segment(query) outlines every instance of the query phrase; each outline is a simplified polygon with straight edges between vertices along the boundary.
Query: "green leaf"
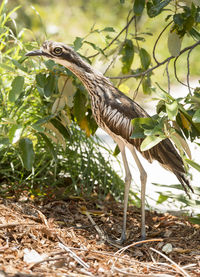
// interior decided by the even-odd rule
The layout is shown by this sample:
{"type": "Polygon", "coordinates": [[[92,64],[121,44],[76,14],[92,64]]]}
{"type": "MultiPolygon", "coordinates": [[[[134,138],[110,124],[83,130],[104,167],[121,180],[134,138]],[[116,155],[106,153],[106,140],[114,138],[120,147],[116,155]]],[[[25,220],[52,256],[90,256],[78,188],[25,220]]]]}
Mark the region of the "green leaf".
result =
{"type": "Polygon", "coordinates": [[[177,14],[173,15],[173,19],[174,23],[180,27],[182,27],[184,23],[184,15],[179,13],[180,14],[177,14]]]}
{"type": "Polygon", "coordinates": [[[186,162],[194,168],[200,172],[200,165],[193,161],[189,159],[185,159],[186,162]]]}
{"type": "Polygon", "coordinates": [[[169,197],[169,196],[161,194],[160,194],[157,201],[156,200],[156,204],[161,204],[166,201],[169,197]]]}
{"type": "Polygon", "coordinates": [[[15,102],[21,93],[23,89],[24,83],[24,77],[20,76],[17,76],[12,82],[11,86],[12,88],[9,93],[9,94],[8,98],[10,102],[15,102]]]}
{"type": "MultiPolygon", "coordinates": [[[[5,64],[1,63],[0,62],[0,67],[8,71],[14,72],[15,70],[15,69],[5,64]]],[[[1,29],[0,32],[1,34],[1,29]]]]}
{"type": "Polygon", "coordinates": [[[105,55],[102,49],[95,44],[91,42],[87,41],[85,41],[83,42],[91,46],[92,46],[93,49],[98,51],[102,54],[105,55]]]}
{"type": "Polygon", "coordinates": [[[142,67],[144,70],[147,70],[151,62],[151,57],[149,53],[143,48],[141,48],[139,52],[140,59],[142,67]]]}
{"type": "Polygon", "coordinates": [[[104,32],[102,31],[107,32],[115,32],[115,29],[112,27],[106,27],[101,31],[104,32]]]}
{"type": "Polygon", "coordinates": [[[50,115],[48,116],[47,116],[36,121],[35,123],[31,125],[31,129],[32,128],[38,132],[43,132],[45,131],[44,127],[40,126],[50,121],[50,119],[51,119],[56,115],[50,115]]]}
{"type": "Polygon", "coordinates": [[[49,138],[43,133],[39,133],[39,134],[45,142],[47,147],[49,151],[52,155],[55,161],[57,160],[57,154],[54,149],[54,147],[49,138]]]}
{"type": "Polygon", "coordinates": [[[41,118],[34,123],[33,125],[42,125],[50,121],[50,118],[51,120],[54,116],[55,115],[51,115],[41,118]]]}
{"type": "Polygon", "coordinates": [[[8,146],[10,144],[9,139],[4,137],[0,137],[0,147],[4,146],[8,146]]]}
{"type": "Polygon", "coordinates": [[[150,149],[159,143],[164,139],[165,139],[164,137],[154,136],[147,136],[143,141],[140,147],[141,151],[146,151],[150,149]]]}
{"type": "Polygon", "coordinates": [[[166,184],[168,185],[164,184],[152,183],[154,185],[160,187],[166,188],[170,190],[172,189],[170,188],[174,189],[183,190],[183,188],[181,184],[171,184],[173,185],[166,184]]]}
{"type": "Polygon", "coordinates": [[[76,51],[80,49],[82,47],[83,43],[83,38],[79,37],[76,37],[75,41],[73,42],[74,46],[74,50],[76,51]]]}
{"type": "Polygon", "coordinates": [[[200,123],[200,109],[196,110],[196,111],[193,116],[192,119],[193,122],[196,123],[200,123]]]}
{"type": "MultiPolygon", "coordinates": [[[[4,26],[7,21],[8,23],[8,21],[11,17],[11,15],[17,11],[20,7],[21,6],[18,6],[16,7],[8,13],[7,14],[3,14],[1,25],[2,26],[4,26]]],[[[1,8],[2,9],[3,9],[5,5],[6,8],[7,2],[8,1],[3,1],[1,8]]]]}
{"type": "Polygon", "coordinates": [[[121,58],[123,66],[122,68],[122,72],[123,74],[127,74],[130,70],[133,60],[134,56],[134,46],[132,41],[128,39],[126,39],[124,43],[123,47],[120,54],[122,54],[122,58],[121,58]]]}
{"type": "Polygon", "coordinates": [[[31,124],[31,128],[36,131],[39,132],[45,132],[45,128],[39,125],[37,125],[33,124],[32,126],[31,124]]]}
{"type": "Polygon", "coordinates": [[[75,118],[76,116],[77,122],[80,122],[85,116],[86,111],[87,109],[86,104],[87,100],[84,94],[79,90],[77,90],[76,94],[74,96],[74,104],[73,111],[75,118]]]}
{"type": "Polygon", "coordinates": [[[146,79],[145,77],[142,81],[142,83],[143,93],[146,94],[150,95],[152,91],[151,88],[151,80],[148,76],[146,79]]]}
{"type": "Polygon", "coordinates": [[[156,82],[155,83],[159,88],[160,89],[155,91],[156,95],[156,98],[154,99],[161,100],[165,100],[163,101],[169,100],[167,101],[172,101],[175,99],[167,92],[156,82]]]}
{"type": "Polygon", "coordinates": [[[53,67],[57,64],[52,60],[46,60],[48,61],[44,61],[44,62],[46,66],[49,70],[53,70],[53,67]]]}
{"type": "Polygon", "coordinates": [[[67,139],[71,138],[70,137],[70,133],[67,127],[64,126],[58,119],[54,118],[53,117],[50,121],[54,126],[63,136],[64,137],[67,139]]]}
{"type": "Polygon", "coordinates": [[[154,127],[148,128],[147,127],[144,131],[144,135],[147,136],[155,136],[159,135],[162,136],[163,134],[163,125],[161,121],[160,123],[156,123],[158,124],[154,127]]]}
{"type": "Polygon", "coordinates": [[[123,4],[125,3],[125,0],[120,0],[120,3],[123,4]]]}
{"type": "Polygon", "coordinates": [[[0,6],[0,15],[4,9],[6,2],[6,0],[3,0],[0,6]]]}
{"type": "Polygon", "coordinates": [[[40,73],[36,75],[36,82],[38,86],[39,84],[39,87],[43,88],[46,84],[47,83],[47,79],[45,74],[40,73]]]}
{"type": "Polygon", "coordinates": [[[152,119],[151,117],[146,117],[148,118],[135,118],[131,121],[133,126],[133,133],[132,133],[130,138],[134,139],[137,138],[145,138],[144,131],[145,128],[151,129],[155,127],[155,124],[157,124],[157,121],[152,119]]]}
{"type": "Polygon", "coordinates": [[[144,9],[145,4],[145,0],[135,0],[134,3],[133,9],[135,14],[139,16],[141,15],[144,9]]]}
{"type": "Polygon", "coordinates": [[[154,17],[158,15],[163,11],[164,7],[168,5],[171,1],[172,0],[163,0],[165,1],[159,0],[154,0],[152,1],[148,1],[147,4],[147,13],[150,18],[154,17]]]}
{"type": "Polygon", "coordinates": [[[23,129],[21,125],[17,124],[16,124],[12,126],[9,131],[9,135],[8,135],[10,143],[14,143],[13,144],[17,142],[19,140],[23,129]]]}
{"type": "Polygon", "coordinates": [[[176,30],[172,30],[174,31],[170,31],[168,37],[168,49],[171,55],[175,57],[177,57],[180,53],[181,49],[182,39],[177,33],[176,30]]]}
{"type": "Polygon", "coordinates": [[[175,120],[178,113],[178,105],[177,101],[173,101],[173,102],[169,104],[167,103],[165,104],[167,113],[168,114],[168,118],[171,120],[175,120]]]}
{"type": "Polygon", "coordinates": [[[144,129],[143,128],[139,126],[135,126],[133,129],[133,132],[130,137],[131,139],[144,138],[145,138],[144,131],[144,129]]]}
{"type": "Polygon", "coordinates": [[[135,118],[131,120],[133,127],[138,126],[138,125],[144,127],[142,126],[146,127],[147,126],[151,128],[155,127],[155,126],[157,123],[157,121],[151,117],[143,117],[139,118],[135,118]]]}
{"type": "Polygon", "coordinates": [[[200,40],[200,32],[198,31],[193,27],[189,32],[189,33],[192,37],[198,41],[200,40]]]}
{"type": "Polygon", "coordinates": [[[166,109],[165,102],[164,100],[160,100],[157,104],[156,109],[157,114],[158,114],[163,111],[164,113],[166,109]]]}
{"type": "Polygon", "coordinates": [[[12,59],[12,63],[19,69],[25,72],[28,72],[28,69],[22,66],[21,63],[14,59],[12,59]]]}
{"type": "Polygon", "coordinates": [[[32,169],[34,161],[34,154],[33,145],[32,141],[28,138],[21,138],[19,142],[19,146],[21,150],[21,155],[23,163],[25,168],[30,171],[32,169]]]}
{"type": "Polygon", "coordinates": [[[143,37],[140,37],[138,36],[133,38],[136,40],[145,42],[147,40],[143,37]]]}
{"type": "Polygon", "coordinates": [[[120,150],[117,144],[114,150],[113,155],[114,156],[116,157],[120,152],[120,150]]]}
{"type": "Polygon", "coordinates": [[[189,218],[189,220],[191,223],[200,225],[200,217],[193,217],[189,218]]]}
{"type": "Polygon", "coordinates": [[[44,94],[46,97],[50,97],[53,93],[55,89],[55,78],[53,74],[50,74],[47,78],[45,87],[44,88],[44,94]]]}

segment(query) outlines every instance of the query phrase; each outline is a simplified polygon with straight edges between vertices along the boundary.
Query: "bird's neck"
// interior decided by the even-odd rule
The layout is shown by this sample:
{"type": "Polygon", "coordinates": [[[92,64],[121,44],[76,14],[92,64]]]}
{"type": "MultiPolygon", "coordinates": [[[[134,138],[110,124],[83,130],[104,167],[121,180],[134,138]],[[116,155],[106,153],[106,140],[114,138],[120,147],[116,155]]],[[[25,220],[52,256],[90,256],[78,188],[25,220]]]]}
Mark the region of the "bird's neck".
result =
{"type": "Polygon", "coordinates": [[[109,80],[109,79],[104,76],[100,71],[96,70],[89,65],[89,64],[79,57],[77,64],[69,62],[65,60],[60,60],[59,63],[70,70],[72,72],[80,79],[88,91],[91,96],[93,96],[96,90],[96,88],[100,85],[101,87],[101,85],[106,87],[107,85],[112,86],[112,84],[109,80]]]}

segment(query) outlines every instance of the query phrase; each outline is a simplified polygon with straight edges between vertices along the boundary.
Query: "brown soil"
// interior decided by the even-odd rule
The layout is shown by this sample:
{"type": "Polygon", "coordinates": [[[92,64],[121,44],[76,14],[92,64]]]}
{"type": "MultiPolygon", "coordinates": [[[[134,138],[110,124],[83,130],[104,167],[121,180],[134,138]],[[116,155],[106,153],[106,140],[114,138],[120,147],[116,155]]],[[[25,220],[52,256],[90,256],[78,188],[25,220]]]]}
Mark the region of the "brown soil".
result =
{"type": "Polygon", "coordinates": [[[200,226],[191,224],[185,219],[176,217],[169,214],[159,214],[146,211],[147,241],[136,245],[140,237],[140,210],[133,206],[129,207],[127,232],[128,238],[126,245],[130,246],[125,248],[103,241],[103,236],[113,240],[120,237],[122,217],[122,206],[111,199],[101,202],[97,200],[86,200],[79,198],[62,201],[53,201],[46,203],[36,203],[30,200],[23,201],[5,200],[0,200],[0,277],[11,276],[52,276],[157,276],[161,277],[174,276],[200,276],[200,226]],[[39,259],[34,258],[30,250],[34,250],[39,259]]]}

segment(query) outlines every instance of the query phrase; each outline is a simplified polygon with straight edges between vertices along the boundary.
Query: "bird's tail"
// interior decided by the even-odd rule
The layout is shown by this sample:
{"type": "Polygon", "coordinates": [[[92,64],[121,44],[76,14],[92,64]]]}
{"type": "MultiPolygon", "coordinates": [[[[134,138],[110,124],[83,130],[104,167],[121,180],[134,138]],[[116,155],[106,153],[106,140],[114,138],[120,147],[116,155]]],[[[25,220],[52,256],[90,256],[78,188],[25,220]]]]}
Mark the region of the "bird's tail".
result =
{"type": "Polygon", "coordinates": [[[184,190],[189,197],[190,197],[189,192],[188,194],[188,189],[192,192],[194,192],[192,187],[191,186],[189,181],[186,177],[184,173],[179,171],[174,171],[174,173],[182,185],[184,189],[184,190]]]}

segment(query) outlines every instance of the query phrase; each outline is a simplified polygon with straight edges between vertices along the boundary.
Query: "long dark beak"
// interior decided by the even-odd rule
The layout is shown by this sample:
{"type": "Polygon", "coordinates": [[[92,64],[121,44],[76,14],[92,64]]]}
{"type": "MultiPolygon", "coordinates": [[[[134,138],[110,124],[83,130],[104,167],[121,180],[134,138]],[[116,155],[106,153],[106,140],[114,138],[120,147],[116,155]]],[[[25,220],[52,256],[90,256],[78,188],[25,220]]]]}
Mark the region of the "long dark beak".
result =
{"type": "Polygon", "coordinates": [[[27,56],[42,56],[46,54],[40,49],[39,50],[31,51],[25,54],[27,56]]]}

